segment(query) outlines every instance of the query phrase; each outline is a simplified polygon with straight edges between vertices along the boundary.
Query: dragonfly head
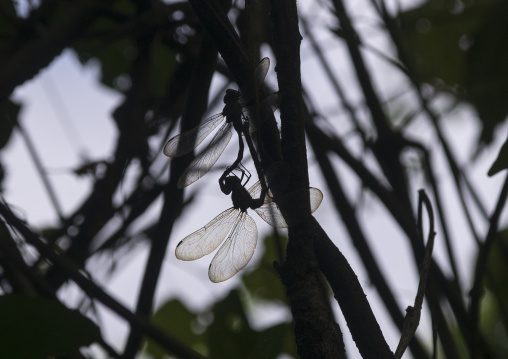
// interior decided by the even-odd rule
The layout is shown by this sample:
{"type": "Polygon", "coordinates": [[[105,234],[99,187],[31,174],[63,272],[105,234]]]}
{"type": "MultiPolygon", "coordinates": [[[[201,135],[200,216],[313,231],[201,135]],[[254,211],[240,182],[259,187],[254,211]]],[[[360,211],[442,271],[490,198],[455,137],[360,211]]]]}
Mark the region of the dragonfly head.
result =
{"type": "Polygon", "coordinates": [[[239,178],[235,176],[229,176],[224,179],[223,192],[226,194],[230,194],[233,190],[234,188],[238,188],[238,186],[241,186],[241,182],[239,178]]]}
{"type": "Polygon", "coordinates": [[[239,100],[241,95],[239,91],[230,89],[227,89],[224,98],[224,103],[226,104],[234,102],[239,100]]]}

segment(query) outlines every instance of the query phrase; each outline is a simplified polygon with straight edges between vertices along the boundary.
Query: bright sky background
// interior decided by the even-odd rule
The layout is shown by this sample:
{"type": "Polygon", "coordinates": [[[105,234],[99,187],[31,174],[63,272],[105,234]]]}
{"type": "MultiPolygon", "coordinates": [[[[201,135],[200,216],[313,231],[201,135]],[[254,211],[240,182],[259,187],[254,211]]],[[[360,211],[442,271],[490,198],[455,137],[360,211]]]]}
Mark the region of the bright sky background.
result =
{"type": "MultiPolygon", "coordinates": [[[[110,115],[122,99],[121,95],[99,84],[98,79],[100,72],[97,62],[82,66],[73,52],[66,50],[47,68],[15,91],[12,98],[24,104],[20,120],[32,140],[48,174],[65,214],[70,214],[86,197],[91,187],[91,178],[78,178],[70,171],[81,164],[84,158],[92,160],[108,159],[112,153],[117,133],[110,115]]],[[[200,188],[200,195],[175,225],[156,298],[157,305],[174,296],[181,297],[192,309],[203,308],[238,284],[239,275],[219,285],[208,281],[207,270],[212,255],[193,262],[179,262],[174,256],[174,249],[179,240],[204,225],[216,215],[231,206],[229,199],[218,190],[217,181],[219,173],[215,171],[190,187],[190,192],[200,188]]],[[[384,208],[367,193],[361,215],[376,254],[386,274],[395,285],[399,302],[402,308],[412,304],[416,293],[417,277],[410,252],[403,236],[397,227],[384,213],[384,208]]],[[[30,224],[39,228],[56,224],[58,220],[23,140],[16,132],[1,157],[7,171],[5,198],[30,224]]],[[[313,155],[309,152],[311,186],[320,188],[324,194],[324,202],[314,215],[350,262],[360,279],[391,348],[396,349],[398,337],[375,292],[370,286],[356,253],[345,233],[340,219],[329,213],[335,213],[326,185],[320,177],[313,155]]],[[[139,246],[133,255],[120,262],[120,269],[110,278],[100,271],[101,260],[88,264],[98,281],[116,298],[134,309],[147,254],[147,246],[139,246]]],[[[462,164],[471,156],[479,127],[472,112],[465,105],[448,115],[442,126],[462,164]]],[[[506,136],[507,129],[504,125],[497,133],[495,145],[485,151],[476,163],[468,169],[491,214],[504,176],[500,174],[490,179],[486,174],[506,136]]],[[[325,83],[325,75],[318,72],[308,41],[304,38],[302,45],[302,73],[304,85],[311,90],[310,96],[319,102],[324,114],[339,113],[335,103],[327,103],[331,89],[325,83]]],[[[350,100],[358,101],[359,95],[344,47],[328,34],[318,29],[318,40],[327,46],[327,56],[332,59],[350,100]]],[[[475,249],[472,239],[466,235],[464,218],[461,213],[449,220],[463,282],[469,283],[473,265],[472,259],[475,249]]],[[[367,52],[369,64],[374,67],[376,85],[384,94],[392,93],[402,81],[387,65],[367,52]]],[[[105,339],[120,351],[126,338],[127,328],[124,322],[107,310],[100,310],[105,326],[105,339]]],[[[449,216],[460,212],[451,177],[442,161],[437,175],[446,195],[445,205],[449,216]]],[[[365,3],[350,8],[357,16],[358,28],[377,48],[382,48],[386,40],[376,34],[368,17],[362,10],[365,3]]],[[[289,318],[289,314],[277,308],[252,308],[251,318],[255,326],[263,327],[284,318],[289,318]]],[[[348,193],[359,193],[358,186],[349,169],[338,160],[333,161],[348,180],[348,193]]],[[[432,141],[432,133],[427,123],[419,123],[410,128],[417,137],[432,141]]],[[[440,263],[447,263],[441,231],[437,228],[435,256],[440,263]]],[[[356,351],[339,310],[336,308],[349,350],[356,351]]],[[[70,286],[60,292],[67,303],[72,304],[77,292],[70,286]]],[[[260,238],[271,230],[268,225],[252,213],[257,224],[260,238]]],[[[236,156],[236,143],[235,138],[222,157],[223,161],[236,156]]],[[[275,60],[272,54],[267,54],[272,60],[272,65],[266,80],[275,86],[275,60]]],[[[427,310],[419,331],[429,338],[430,330],[427,310]]],[[[310,1],[298,1],[301,12],[315,12],[310,1]]],[[[156,218],[162,202],[158,201],[146,216],[156,218]]],[[[260,245],[246,271],[258,260],[262,249],[260,245]]],[[[341,125],[341,117],[329,117],[337,126],[341,125]]],[[[446,106],[447,99],[443,96],[436,105],[446,106]]],[[[415,200],[418,187],[413,189],[415,200]]],[[[168,160],[161,155],[160,161],[168,160]]],[[[484,234],[487,228],[480,227],[484,234]]]]}

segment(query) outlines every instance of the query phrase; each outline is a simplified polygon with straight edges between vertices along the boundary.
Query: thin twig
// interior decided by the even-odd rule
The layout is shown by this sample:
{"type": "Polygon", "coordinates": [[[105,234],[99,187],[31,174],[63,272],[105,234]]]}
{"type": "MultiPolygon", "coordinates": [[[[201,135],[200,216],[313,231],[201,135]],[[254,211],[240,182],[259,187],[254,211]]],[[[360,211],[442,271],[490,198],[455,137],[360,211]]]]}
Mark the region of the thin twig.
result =
{"type": "Polygon", "coordinates": [[[422,154],[424,159],[424,168],[434,193],[438,215],[439,215],[440,223],[447,252],[450,266],[454,276],[454,281],[459,288],[461,288],[460,283],[460,278],[456,263],[456,259],[455,257],[451,239],[448,228],[448,222],[442,205],[440,188],[437,184],[436,177],[432,166],[431,157],[431,153],[419,142],[412,140],[406,140],[408,145],[419,150],[422,154]]]}
{"type": "Polygon", "coordinates": [[[61,221],[65,220],[64,219],[62,209],[57,197],[56,193],[47,175],[41,160],[30,137],[23,127],[20,121],[16,121],[15,125],[18,129],[25,143],[39,175],[48,195],[53,206],[57,214],[61,221]]]}
{"type": "Polygon", "coordinates": [[[430,267],[435,235],[434,226],[434,217],[432,207],[430,201],[424,191],[420,189],[419,193],[418,216],[418,228],[423,241],[423,224],[422,205],[425,204],[429,219],[429,230],[424,259],[420,271],[420,279],[416,296],[414,306],[408,306],[406,310],[406,315],[402,331],[402,335],[394,355],[394,359],[400,359],[413,337],[419,324],[423,302],[424,295],[426,290],[427,280],[430,268],[430,267]]]}
{"type": "MultiPolygon", "coordinates": [[[[136,314],[147,317],[150,315],[161,269],[173,227],[183,205],[183,190],[177,188],[178,179],[190,162],[190,155],[172,160],[170,170],[170,180],[164,191],[164,202],[151,244],[150,252],[146,265],[136,308],[136,314]]],[[[209,89],[216,63],[217,51],[209,37],[205,35],[201,42],[201,48],[200,52],[193,61],[195,65],[190,87],[188,99],[182,121],[182,131],[197,126],[206,110],[209,89]]],[[[141,344],[142,334],[137,328],[132,327],[125,347],[123,359],[134,358],[141,344]]]]}
{"type": "Polygon", "coordinates": [[[356,129],[363,139],[366,137],[364,132],[360,126],[360,122],[356,115],[355,110],[346,97],[344,92],[330,66],[314,36],[307,23],[306,19],[302,16],[300,20],[305,37],[310,41],[312,47],[320,62],[322,67],[325,71],[327,80],[329,81],[337,96],[340,100],[346,111],[349,115],[356,129]]]}

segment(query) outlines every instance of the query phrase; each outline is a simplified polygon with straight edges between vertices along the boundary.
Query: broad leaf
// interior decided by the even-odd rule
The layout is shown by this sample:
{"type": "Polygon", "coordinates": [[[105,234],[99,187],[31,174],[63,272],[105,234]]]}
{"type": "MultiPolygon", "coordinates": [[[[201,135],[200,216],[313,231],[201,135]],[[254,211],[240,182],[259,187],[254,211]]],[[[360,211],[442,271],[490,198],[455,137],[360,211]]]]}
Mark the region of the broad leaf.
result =
{"type": "Polygon", "coordinates": [[[508,93],[508,44],[506,40],[508,36],[508,1],[500,1],[492,7],[487,14],[483,25],[472,39],[472,45],[467,54],[467,68],[465,80],[466,97],[475,107],[483,123],[483,127],[480,137],[480,142],[488,144],[492,141],[494,131],[497,125],[504,121],[508,115],[508,103],[507,99],[508,93]]]}
{"type": "Polygon", "coordinates": [[[508,319],[508,288],[506,285],[506,279],[508,275],[508,229],[504,229],[498,233],[494,243],[490,249],[484,281],[485,287],[487,289],[481,299],[480,327],[489,345],[492,349],[492,357],[499,358],[504,358],[508,357],[508,349],[506,345],[508,338],[508,332],[506,326],[508,319]]]}
{"type": "Polygon", "coordinates": [[[174,73],[176,65],[175,53],[166,45],[158,41],[153,41],[152,46],[150,59],[151,63],[150,68],[150,83],[152,94],[157,97],[163,97],[167,92],[169,80],[170,80],[174,73]]]}
{"type": "Polygon", "coordinates": [[[255,347],[249,357],[249,358],[264,359],[268,359],[277,358],[282,353],[289,354],[296,359],[297,355],[294,334],[292,325],[289,323],[281,323],[263,330],[260,334],[255,347]]]}
{"type": "Polygon", "coordinates": [[[61,356],[70,354],[81,347],[89,345],[101,339],[100,329],[90,319],[82,315],[79,311],[69,309],[56,300],[52,300],[42,297],[31,297],[23,295],[5,295],[0,297],[0,338],[2,338],[0,348],[0,358],[11,358],[38,359],[50,356],[61,356]]]}
{"type": "Polygon", "coordinates": [[[492,176],[503,170],[508,168],[508,139],[507,139],[501,148],[496,159],[489,170],[488,173],[489,176],[492,176]]]}
{"type": "MultiPolygon", "coordinates": [[[[198,319],[198,315],[189,310],[179,299],[171,299],[162,305],[154,314],[151,321],[158,327],[169,333],[195,350],[205,355],[207,350],[202,333],[205,329],[200,323],[198,319]]],[[[161,348],[158,344],[151,340],[147,340],[147,344],[145,348],[145,352],[155,359],[162,359],[166,354],[165,349],[161,348]]]]}
{"type": "Polygon", "coordinates": [[[212,309],[214,320],[207,330],[208,341],[210,350],[209,355],[210,358],[245,358],[246,354],[252,351],[258,337],[258,333],[251,328],[246,316],[238,290],[232,290],[222,301],[215,303],[212,309]]]}
{"type": "Polygon", "coordinates": [[[468,2],[449,0],[430,0],[415,8],[402,12],[397,16],[400,24],[399,33],[405,52],[409,59],[410,66],[413,65],[420,80],[436,86],[441,90],[448,91],[460,99],[468,101],[474,106],[483,124],[483,129],[479,139],[479,145],[488,144],[492,141],[493,132],[497,124],[505,120],[508,114],[508,102],[505,97],[508,92],[508,69],[505,65],[508,60],[508,44],[505,40],[508,35],[508,23],[506,19],[508,12],[508,2],[501,0],[487,0],[468,2]]]}
{"type": "Polygon", "coordinates": [[[485,15],[496,0],[484,0],[465,5],[461,9],[457,9],[457,2],[453,0],[430,0],[417,7],[400,13],[397,18],[400,23],[400,34],[403,46],[410,62],[416,65],[416,69],[421,80],[433,84],[438,78],[450,87],[463,84],[466,71],[466,40],[472,38],[485,21],[485,15]]]}
{"type": "Polygon", "coordinates": [[[11,136],[14,126],[18,119],[18,114],[22,106],[8,99],[0,102],[0,149],[2,149],[8,142],[11,136]]]}
{"type": "MultiPolygon", "coordinates": [[[[272,236],[267,236],[263,238],[265,251],[258,267],[251,272],[241,275],[246,288],[255,299],[274,300],[287,304],[287,299],[285,293],[285,288],[282,284],[278,275],[273,265],[274,261],[278,261],[276,238],[272,236]]],[[[279,236],[282,243],[280,243],[281,248],[285,248],[287,243],[287,236],[279,236]]]]}

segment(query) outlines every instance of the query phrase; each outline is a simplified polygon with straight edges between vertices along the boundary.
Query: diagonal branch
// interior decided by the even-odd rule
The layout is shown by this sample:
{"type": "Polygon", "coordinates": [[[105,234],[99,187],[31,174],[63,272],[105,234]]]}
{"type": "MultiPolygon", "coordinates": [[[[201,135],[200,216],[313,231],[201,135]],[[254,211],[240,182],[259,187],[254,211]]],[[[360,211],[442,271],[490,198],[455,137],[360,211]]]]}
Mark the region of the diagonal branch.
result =
{"type": "MultiPolygon", "coordinates": [[[[154,235],[151,241],[151,246],[137,303],[136,314],[148,318],[152,309],[156,287],[159,281],[160,272],[166,252],[173,226],[183,205],[183,190],[177,189],[176,182],[190,161],[189,156],[172,160],[170,170],[170,180],[164,191],[164,202],[159,221],[156,226],[154,235]]],[[[217,51],[208,35],[201,42],[201,48],[200,52],[194,61],[195,65],[191,82],[186,110],[182,118],[183,130],[197,126],[206,110],[209,89],[217,58],[217,51]]],[[[123,359],[134,358],[141,344],[142,332],[133,327],[130,332],[124,352],[123,359]]]]}
{"type": "MultiPolygon", "coordinates": [[[[387,310],[396,326],[401,330],[403,324],[404,318],[392,292],[380,268],[357,218],[355,210],[349,201],[339,180],[329,160],[325,149],[322,142],[315,136],[315,132],[308,132],[309,141],[312,147],[324,178],[326,181],[335,206],[349,234],[351,240],[356,248],[365,268],[369,275],[370,280],[375,286],[387,310]]],[[[428,358],[421,344],[418,340],[414,340],[410,343],[412,354],[417,358],[421,359],[428,358]]]]}
{"type": "Polygon", "coordinates": [[[156,327],[151,325],[147,319],[134,314],[126,307],[108,294],[78,269],[76,263],[64,256],[57,253],[50,247],[32,230],[21,220],[14,215],[8,206],[0,201],[0,216],[23,236],[27,243],[35,247],[40,254],[58,267],[66,274],[67,278],[72,280],[89,296],[98,300],[107,307],[130,323],[130,325],[136,328],[157,342],[171,353],[183,358],[193,358],[198,359],[203,357],[189,348],[178,340],[160,330],[156,327]]]}
{"type": "Polygon", "coordinates": [[[421,313],[430,267],[435,235],[434,226],[434,217],[432,207],[430,201],[424,191],[420,189],[419,194],[418,217],[418,226],[421,238],[423,242],[423,221],[422,208],[424,203],[429,217],[429,233],[423,263],[421,264],[420,277],[416,298],[413,306],[408,306],[406,310],[407,314],[404,320],[402,335],[394,355],[395,359],[400,359],[413,337],[420,322],[421,313]]]}

